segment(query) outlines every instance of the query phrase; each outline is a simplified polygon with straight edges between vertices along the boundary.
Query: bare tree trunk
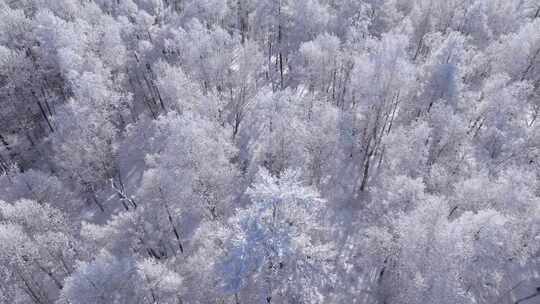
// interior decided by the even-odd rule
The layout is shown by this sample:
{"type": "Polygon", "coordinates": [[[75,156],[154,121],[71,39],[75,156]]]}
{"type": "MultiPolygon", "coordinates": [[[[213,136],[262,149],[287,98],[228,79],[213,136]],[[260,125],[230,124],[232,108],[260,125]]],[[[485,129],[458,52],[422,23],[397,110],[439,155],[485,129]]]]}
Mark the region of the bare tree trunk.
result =
{"type": "Polygon", "coordinates": [[[161,187],[160,186],[159,190],[162,197],[163,204],[166,211],[169,223],[171,227],[171,229],[177,241],[178,246],[180,251],[183,255],[184,251],[184,250],[180,237],[180,235],[175,225],[167,203],[163,194],[161,187]]]}
{"type": "Polygon", "coordinates": [[[284,81],[283,76],[284,78],[283,67],[283,50],[282,39],[281,8],[281,0],[279,1],[278,14],[278,43],[279,51],[278,58],[279,62],[280,80],[280,88],[283,89],[284,87],[284,81]]]}

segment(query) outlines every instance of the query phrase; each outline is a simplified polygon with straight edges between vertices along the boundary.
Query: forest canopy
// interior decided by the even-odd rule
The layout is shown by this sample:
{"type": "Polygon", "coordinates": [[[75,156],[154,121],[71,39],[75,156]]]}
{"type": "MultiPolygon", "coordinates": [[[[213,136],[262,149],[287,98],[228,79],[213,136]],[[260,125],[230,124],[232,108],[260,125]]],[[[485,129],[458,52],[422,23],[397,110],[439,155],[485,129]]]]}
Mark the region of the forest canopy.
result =
{"type": "Polygon", "coordinates": [[[201,303],[254,304],[350,303],[367,304],[465,304],[540,303],[540,1],[533,0],[0,0],[0,304],[194,304],[201,303]]]}

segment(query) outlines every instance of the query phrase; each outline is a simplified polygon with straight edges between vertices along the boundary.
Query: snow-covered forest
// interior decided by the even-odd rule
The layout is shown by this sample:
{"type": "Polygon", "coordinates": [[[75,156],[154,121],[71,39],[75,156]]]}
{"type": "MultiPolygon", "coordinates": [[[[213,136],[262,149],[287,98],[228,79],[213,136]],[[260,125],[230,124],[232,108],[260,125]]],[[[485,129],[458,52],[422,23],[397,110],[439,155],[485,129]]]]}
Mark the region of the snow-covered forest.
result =
{"type": "Polygon", "coordinates": [[[312,304],[475,304],[540,303],[540,0],[0,0],[0,303],[12,304],[312,304]]]}

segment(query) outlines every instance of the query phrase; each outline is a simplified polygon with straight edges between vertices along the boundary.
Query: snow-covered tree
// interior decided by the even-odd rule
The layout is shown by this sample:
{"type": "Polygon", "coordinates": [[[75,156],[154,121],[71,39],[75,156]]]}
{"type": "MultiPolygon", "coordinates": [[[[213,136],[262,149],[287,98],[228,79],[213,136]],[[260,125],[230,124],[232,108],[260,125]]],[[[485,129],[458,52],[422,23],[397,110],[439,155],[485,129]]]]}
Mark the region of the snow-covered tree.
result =
{"type": "Polygon", "coordinates": [[[279,179],[271,176],[269,172],[261,167],[256,184],[248,192],[252,203],[249,207],[237,211],[236,215],[230,220],[231,231],[225,245],[227,250],[219,271],[224,278],[224,288],[227,293],[234,293],[243,301],[262,303],[301,302],[318,303],[322,301],[321,291],[331,280],[326,273],[331,265],[327,265],[331,254],[331,246],[325,238],[326,228],[324,220],[325,203],[314,190],[302,185],[296,171],[286,171],[279,179]]]}

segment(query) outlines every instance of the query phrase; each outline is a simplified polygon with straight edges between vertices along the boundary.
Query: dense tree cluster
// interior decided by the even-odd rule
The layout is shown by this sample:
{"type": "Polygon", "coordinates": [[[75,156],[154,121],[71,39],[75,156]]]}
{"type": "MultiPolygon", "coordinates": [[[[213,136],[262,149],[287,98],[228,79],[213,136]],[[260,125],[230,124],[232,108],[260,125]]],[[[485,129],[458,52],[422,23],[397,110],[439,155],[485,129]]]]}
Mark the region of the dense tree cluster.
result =
{"type": "Polygon", "coordinates": [[[426,304],[526,303],[540,299],[540,1],[529,0],[0,0],[0,303],[41,304],[333,303],[426,304]]]}

